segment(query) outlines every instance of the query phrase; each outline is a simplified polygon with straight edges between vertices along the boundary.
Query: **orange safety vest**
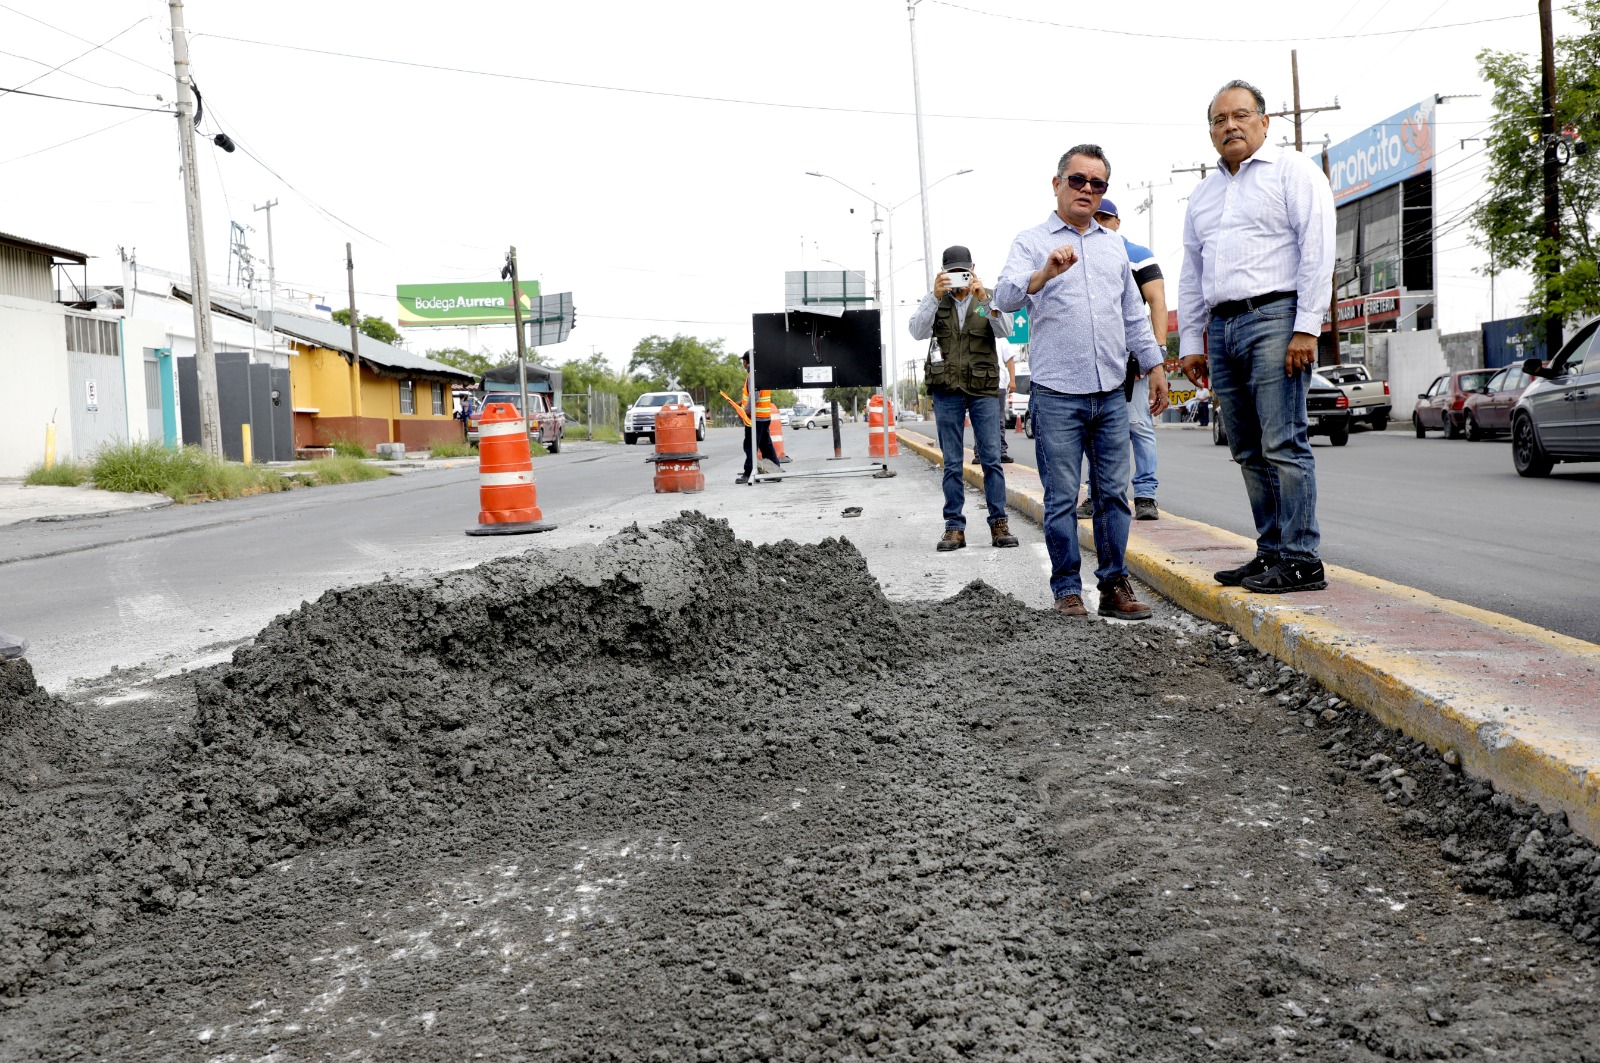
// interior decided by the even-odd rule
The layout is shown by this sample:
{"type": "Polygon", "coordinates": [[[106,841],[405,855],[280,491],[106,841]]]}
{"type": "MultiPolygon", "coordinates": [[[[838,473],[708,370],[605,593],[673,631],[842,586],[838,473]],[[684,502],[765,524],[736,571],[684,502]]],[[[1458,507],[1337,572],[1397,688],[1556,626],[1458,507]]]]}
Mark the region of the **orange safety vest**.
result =
{"type": "MultiPolygon", "coordinates": [[[[756,409],[756,418],[760,420],[772,420],[776,414],[776,409],[771,397],[771,390],[758,390],[756,409]]],[[[742,403],[747,409],[749,396],[747,385],[741,392],[742,403]]]]}

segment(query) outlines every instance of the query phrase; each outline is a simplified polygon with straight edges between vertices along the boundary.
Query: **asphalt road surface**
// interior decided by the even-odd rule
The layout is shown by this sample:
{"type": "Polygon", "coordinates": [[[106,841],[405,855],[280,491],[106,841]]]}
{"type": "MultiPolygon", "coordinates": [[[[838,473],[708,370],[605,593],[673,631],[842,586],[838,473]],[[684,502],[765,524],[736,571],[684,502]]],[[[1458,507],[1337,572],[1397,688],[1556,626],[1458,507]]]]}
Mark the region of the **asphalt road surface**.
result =
{"type": "MultiPolygon", "coordinates": [[[[1600,573],[1600,537],[1594,515],[1600,511],[1600,463],[1559,465],[1548,479],[1525,479],[1515,475],[1506,441],[1445,440],[1435,434],[1419,441],[1407,426],[1380,433],[1358,429],[1342,449],[1314,436],[1324,560],[1590,641],[1600,643],[1600,598],[1595,589],[1600,573]]],[[[1163,510],[1254,538],[1254,530],[1241,476],[1226,447],[1212,445],[1209,431],[1185,425],[1162,425],[1158,432],[1160,503],[1163,510]]]]}

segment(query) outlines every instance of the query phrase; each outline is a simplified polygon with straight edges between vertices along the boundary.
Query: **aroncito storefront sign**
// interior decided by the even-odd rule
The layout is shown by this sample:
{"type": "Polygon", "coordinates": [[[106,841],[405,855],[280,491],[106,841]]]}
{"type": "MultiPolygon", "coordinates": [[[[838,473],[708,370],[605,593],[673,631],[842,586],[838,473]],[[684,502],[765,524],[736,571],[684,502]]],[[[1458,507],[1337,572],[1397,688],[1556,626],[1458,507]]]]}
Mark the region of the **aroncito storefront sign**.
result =
{"type": "MultiPolygon", "coordinates": [[[[397,286],[398,323],[401,327],[452,326],[491,324],[515,324],[511,284],[502,282],[469,282],[397,286]]],[[[530,281],[522,284],[522,312],[526,316],[540,293],[538,282],[530,281]]]]}

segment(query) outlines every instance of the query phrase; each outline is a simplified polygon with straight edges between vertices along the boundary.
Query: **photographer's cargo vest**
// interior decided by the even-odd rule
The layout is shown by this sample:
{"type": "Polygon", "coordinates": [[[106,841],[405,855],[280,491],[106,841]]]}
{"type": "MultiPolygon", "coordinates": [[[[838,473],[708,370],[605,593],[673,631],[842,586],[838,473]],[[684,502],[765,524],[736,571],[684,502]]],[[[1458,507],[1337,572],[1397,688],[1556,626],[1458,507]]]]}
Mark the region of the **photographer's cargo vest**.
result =
{"type": "Polygon", "coordinates": [[[975,302],[969,306],[964,323],[960,322],[953,297],[947,294],[939,303],[933,323],[932,338],[942,356],[942,361],[928,360],[926,377],[929,390],[974,396],[997,395],[1001,385],[996,343],[989,316],[997,312],[989,305],[975,302]]]}

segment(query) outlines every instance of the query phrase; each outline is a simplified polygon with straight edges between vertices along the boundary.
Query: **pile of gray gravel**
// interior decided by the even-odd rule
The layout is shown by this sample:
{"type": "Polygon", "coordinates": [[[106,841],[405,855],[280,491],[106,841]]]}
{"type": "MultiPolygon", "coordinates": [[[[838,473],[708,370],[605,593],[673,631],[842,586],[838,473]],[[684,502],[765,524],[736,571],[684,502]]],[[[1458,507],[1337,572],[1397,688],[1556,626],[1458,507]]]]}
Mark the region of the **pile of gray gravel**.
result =
{"type": "Polygon", "coordinates": [[[0,675],[0,763],[20,773],[0,785],[0,1014],[6,1058],[256,1058],[657,1060],[1362,1058],[1486,1054],[1579,1059],[1595,1041],[1593,952],[1571,940],[1589,926],[1581,844],[1555,820],[1478,793],[1452,769],[1225,634],[1067,620],[974,584],[944,603],[889,603],[848,541],[753,546],[696,513],[652,529],[631,528],[595,547],[530,553],[461,572],[332,592],[271,624],[228,665],[79,705],[42,697],[21,672],[0,675]],[[1532,962],[1562,973],[1559,987],[1527,976],[1532,962]],[[1571,927],[1557,940],[1520,915],[1571,927]],[[1490,890],[1475,908],[1457,886],[1490,890]],[[1441,964],[1445,946],[1472,956],[1441,964]]]}

